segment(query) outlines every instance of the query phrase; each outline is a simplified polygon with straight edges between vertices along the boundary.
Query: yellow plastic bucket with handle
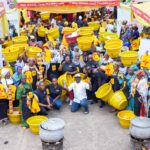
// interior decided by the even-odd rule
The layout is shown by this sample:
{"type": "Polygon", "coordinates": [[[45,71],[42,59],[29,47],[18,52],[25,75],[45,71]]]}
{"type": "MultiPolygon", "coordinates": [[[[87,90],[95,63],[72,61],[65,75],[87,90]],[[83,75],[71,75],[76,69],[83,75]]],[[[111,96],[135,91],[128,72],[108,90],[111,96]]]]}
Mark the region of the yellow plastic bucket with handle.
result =
{"type": "Polygon", "coordinates": [[[13,38],[13,43],[16,44],[27,44],[28,38],[27,36],[18,36],[13,38]]]}
{"type": "Polygon", "coordinates": [[[34,116],[27,119],[27,124],[29,125],[30,131],[34,134],[39,134],[39,127],[42,122],[48,119],[47,117],[38,115],[39,116],[34,116]]]}
{"type": "Polygon", "coordinates": [[[57,28],[53,28],[48,31],[47,32],[48,36],[50,36],[54,39],[60,38],[59,37],[59,29],[57,28]]]}
{"type": "Polygon", "coordinates": [[[105,84],[100,87],[99,88],[96,93],[96,97],[104,101],[105,102],[109,102],[109,101],[112,96],[114,92],[113,93],[112,85],[109,83],[107,83],[105,84]]]}
{"type": "Polygon", "coordinates": [[[45,37],[48,30],[45,28],[40,27],[38,30],[38,36],[41,37],[45,37]]]}
{"type": "Polygon", "coordinates": [[[21,114],[19,108],[20,107],[14,107],[13,110],[14,108],[14,112],[13,113],[9,113],[9,110],[7,114],[8,116],[9,121],[13,124],[19,124],[21,121],[21,114]]]}
{"type": "Polygon", "coordinates": [[[19,55],[19,48],[16,48],[12,49],[2,49],[2,53],[4,57],[5,60],[9,62],[14,62],[18,59],[19,55]]]}
{"type": "Polygon", "coordinates": [[[64,27],[62,31],[63,34],[68,34],[76,31],[76,29],[68,27],[64,27]]]}
{"type": "Polygon", "coordinates": [[[23,53],[25,49],[29,48],[28,47],[28,44],[15,44],[13,45],[6,48],[6,49],[10,50],[8,49],[13,49],[17,48],[18,49],[19,47],[19,55],[23,53]]]}
{"type": "Polygon", "coordinates": [[[125,109],[128,103],[128,102],[125,95],[124,94],[121,90],[116,92],[112,95],[112,96],[109,101],[109,105],[113,106],[114,108],[118,110],[122,110],[125,109]]]}
{"type": "Polygon", "coordinates": [[[107,44],[113,44],[122,45],[123,47],[123,41],[119,39],[110,39],[112,40],[108,40],[104,43],[107,44]]]}
{"type": "Polygon", "coordinates": [[[109,43],[105,45],[105,49],[106,49],[108,55],[112,58],[118,57],[121,51],[122,45],[117,43],[109,43]]]}
{"type": "Polygon", "coordinates": [[[83,37],[79,37],[77,40],[77,43],[79,47],[82,51],[87,51],[91,48],[93,40],[93,38],[91,37],[85,37],[87,38],[83,37]]]}
{"type": "Polygon", "coordinates": [[[50,13],[48,12],[42,12],[41,14],[40,12],[41,19],[44,20],[48,20],[50,17],[50,13]]]}
{"type": "Polygon", "coordinates": [[[88,26],[94,28],[94,30],[98,30],[100,26],[100,23],[97,21],[93,22],[89,22],[88,25],[88,26]]]}
{"type": "Polygon", "coordinates": [[[122,128],[129,128],[130,127],[130,123],[131,119],[136,117],[133,111],[127,110],[123,110],[125,111],[120,111],[117,116],[118,116],[119,120],[119,122],[122,128]]]}
{"type": "Polygon", "coordinates": [[[43,50],[37,47],[30,46],[29,48],[28,46],[28,49],[26,53],[26,56],[29,58],[36,58],[38,53],[41,53],[42,51],[43,50]]]}
{"type": "Polygon", "coordinates": [[[13,43],[13,41],[7,41],[5,42],[3,42],[5,43],[1,45],[5,48],[12,45],[13,43]]]}
{"type": "Polygon", "coordinates": [[[65,73],[58,78],[58,84],[62,87],[64,87],[64,83],[65,81],[67,88],[71,83],[75,82],[74,81],[73,77],[66,72],[67,73],[65,73]]]}
{"type": "Polygon", "coordinates": [[[128,51],[120,53],[121,61],[122,62],[124,66],[130,66],[137,63],[138,57],[138,52],[134,51],[128,51]]]}

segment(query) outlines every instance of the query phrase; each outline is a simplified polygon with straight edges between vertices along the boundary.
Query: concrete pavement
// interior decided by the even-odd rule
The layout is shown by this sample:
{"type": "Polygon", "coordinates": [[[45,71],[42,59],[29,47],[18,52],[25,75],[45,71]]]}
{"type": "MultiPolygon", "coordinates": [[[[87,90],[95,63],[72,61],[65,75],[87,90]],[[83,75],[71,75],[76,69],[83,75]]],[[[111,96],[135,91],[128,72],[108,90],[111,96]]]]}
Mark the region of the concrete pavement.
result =
{"type": "MultiPolygon", "coordinates": [[[[64,105],[61,111],[53,111],[49,112],[49,118],[53,117],[57,117],[62,118],[66,122],[65,131],[64,150],[130,150],[130,143],[129,130],[127,129],[122,129],[119,124],[118,117],[113,114],[109,113],[109,112],[112,108],[108,107],[108,106],[100,110],[97,104],[93,105],[90,105],[90,113],[87,115],[83,114],[82,110],[76,113],[71,113],[70,110],[69,106],[64,105]]],[[[4,127],[0,127],[0,150],[42,150],[41,142],[38,135],[34,135],[27,129],[24,130],[20,125],[16,125],[8,124],[8,125],[4,127]],[[4,144],[5,141],[8,141],[8,144],[4,144]]]]}

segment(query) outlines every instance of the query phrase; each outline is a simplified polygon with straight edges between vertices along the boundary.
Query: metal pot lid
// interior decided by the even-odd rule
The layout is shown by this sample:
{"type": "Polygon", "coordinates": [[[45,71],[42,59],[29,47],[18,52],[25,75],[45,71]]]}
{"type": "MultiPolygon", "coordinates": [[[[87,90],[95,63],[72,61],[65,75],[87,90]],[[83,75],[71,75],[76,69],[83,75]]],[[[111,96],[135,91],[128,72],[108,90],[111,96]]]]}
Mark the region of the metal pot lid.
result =
{"type": "Polygon", "coordinates": [[[53,118],[46,120],[43,122],[42,122],[40,126],[42,126],[40,127],[46,130],[52,130],[50,131],[58,130],[64,128],[65,124],[65,123],[62,119],[58,118],[53,118]]]}
{"type": "Polygon", "coordinates": [[[150,127],[150,119],[145,117],[136,117],[132,119],[131,120],[131,124],[138,127],[142,127],[145,128],[150,127]]]}

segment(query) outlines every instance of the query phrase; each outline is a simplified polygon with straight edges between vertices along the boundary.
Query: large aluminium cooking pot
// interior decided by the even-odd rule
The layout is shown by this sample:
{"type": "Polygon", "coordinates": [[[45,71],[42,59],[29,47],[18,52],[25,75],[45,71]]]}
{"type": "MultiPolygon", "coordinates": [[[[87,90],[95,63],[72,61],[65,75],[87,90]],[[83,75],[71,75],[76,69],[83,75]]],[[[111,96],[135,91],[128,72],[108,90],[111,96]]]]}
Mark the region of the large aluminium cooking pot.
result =
{"type": "Polygon", "coordinates": [[[49,119],[41,123],[40,128],[39,137],[40,135],[41,140],[45,142],[49,142],[51,143],[61,141],[59,140],[63,139],[64,135],[64,129],[65,123],[62,119],[56,118],[53,118],[49,119]]]}
{"type": "Polygon", "coordinates": [[[134,118],[131,120],[130,133],[133,137],[141,139],[149,139],[150,137],[150,119],[145,117],[138,117],[134,118]]]}

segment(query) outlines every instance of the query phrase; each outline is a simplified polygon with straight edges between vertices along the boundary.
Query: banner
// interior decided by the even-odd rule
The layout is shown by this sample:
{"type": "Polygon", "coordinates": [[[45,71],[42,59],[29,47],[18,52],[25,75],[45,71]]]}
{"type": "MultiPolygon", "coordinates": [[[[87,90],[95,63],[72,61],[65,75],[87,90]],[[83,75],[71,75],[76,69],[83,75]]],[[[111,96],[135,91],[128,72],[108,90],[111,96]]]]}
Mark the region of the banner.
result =
{"type": "Polygon", "coordinates": [[[132,4],[131,7],[134,13],[142,18],[150,24],[150,15],[149,14],[144,12],[138,8],[133,6],[132,4]]]}
{"type": "Polygon", "coordinates": [[[38,1],[28,0],[21,0],[17,2],[17,7],[20,8],[29,8],[33,7],[33,8],[37,7],[41,7],[56,6],[71,5],[76,6],[80,6],[78,5],[83,6],[108,6],[108,5],[112,6],[116,6],[117,4],[117,7],[120,3],[120,0],[95,0],[97,1],[89,0],[90,1],[82,0],[73,0],[75,1],[63,0],[62,1],[60,0],[61,1],[56,0],[55,2],[50,0],[46,0],[43,2],[42,0],[38,1]]]}

